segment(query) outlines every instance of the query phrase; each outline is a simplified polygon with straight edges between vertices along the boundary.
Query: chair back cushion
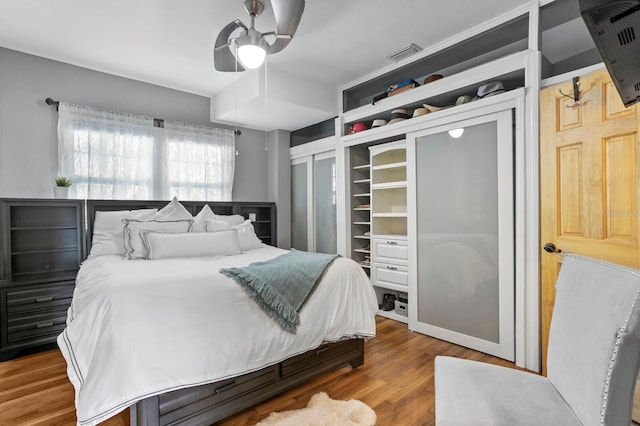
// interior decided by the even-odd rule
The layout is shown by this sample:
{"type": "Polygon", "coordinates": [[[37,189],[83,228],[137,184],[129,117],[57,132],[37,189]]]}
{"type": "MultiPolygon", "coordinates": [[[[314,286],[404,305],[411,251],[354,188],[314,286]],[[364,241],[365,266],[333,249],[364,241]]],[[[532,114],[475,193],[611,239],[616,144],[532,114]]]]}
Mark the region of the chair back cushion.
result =
{"type": "Polygon", "coordinates": [[[556,285],[556,297],[549,337],[547,369],[550,380],[584,425],[630,425],[633,396],[640,359],[640,321],[638,297],[640,290],[640,271],[599,260],[571,254],[565,254],[556,285]]]}

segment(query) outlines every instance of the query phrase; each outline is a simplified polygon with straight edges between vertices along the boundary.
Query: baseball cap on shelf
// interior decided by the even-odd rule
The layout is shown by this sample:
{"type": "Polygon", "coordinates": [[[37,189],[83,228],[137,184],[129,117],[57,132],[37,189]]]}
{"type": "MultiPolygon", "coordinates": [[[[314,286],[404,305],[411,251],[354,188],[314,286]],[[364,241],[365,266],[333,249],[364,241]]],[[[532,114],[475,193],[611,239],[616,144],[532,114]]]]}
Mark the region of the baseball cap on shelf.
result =
{"type": "Polygon", "coordinates": [[[424,80],[423,84],[427,84],[429,83],[443,78],[444,76],[440,74],[433,74],[428,76],[424,79],[424,80]]]}
{"type": "Polygon", "coordinates": [[[374,128],[383,126],[387,124],[387,121],[382,119],[374,119],[371,128],[374,128]]]}
{"type": "Polygon", "coordinates": [[[367,130],[367,127],[365,123],[361,122],[357,122],[355,123],[349,127],[348,134],[353,134],[362,131],[367,130]]]}
{"type": "Polygon", "coordinates": [[[428,109],[421,107],[417,108],[413,111],[413,118],[421,116],[429,113],[430,112],[428,109]]]}
{"type": "Polygon", "coordinates": [[[394,123],[408,119],[410,117],[405,109],[399,108],[400,109],[395,109],[391,111],[390,121],[386,124],[394,124],[394,123]]]}
{"type": "Polygon", "coordinates": [[[496,81],[494,82],[490,82],[482,85],[478,87],[477,94],[474,100],[482,99],[488,97],[496,95],[502,93],[506,91],[502,82],[500,81],[496,81]]]}
{"type": "Polygon", "coordinates": [[[455,104],[456,106],[471,102],[472,101],[472,97],[469,95],[462,95],[457,98],[455,104]]]}

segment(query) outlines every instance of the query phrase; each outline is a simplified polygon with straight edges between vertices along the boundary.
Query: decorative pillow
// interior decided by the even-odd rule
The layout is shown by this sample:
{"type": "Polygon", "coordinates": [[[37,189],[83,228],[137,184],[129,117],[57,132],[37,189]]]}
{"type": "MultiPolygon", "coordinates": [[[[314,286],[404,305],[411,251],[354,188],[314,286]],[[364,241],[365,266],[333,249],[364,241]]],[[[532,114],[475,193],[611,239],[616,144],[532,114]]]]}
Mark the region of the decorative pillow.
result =
{"type": "Polygon", "coordinates": [[[206,219],[204,228],[206,232],[215,232],[227,230],[235,228],[230,224],[226,221],[222,221],[213,219],[206,219]]]}
{"type": "Polygon", "coordinates": [[[205,219],[213,219],[214,215],[215,215],[209,206],[206,203],[194,218],[193,231],[196,232],[206,232],[206,226],[205,219]]]}
{"type": "Polygon", "coordinates": [[[148,220],[152,219],[158,210],[156,209],[142,209],[138,210],[106,211],[96,211],[93,227],[92,246],[88,257],[92,257],[104,255],[116,255],[123,256],[126,251],[124,244],[123,219],[148,220]]]}
{"type": "Polygon", "coordinates": [[[123,259],[145,259],[147,256],[147,251],[143,243],[141,235],[141,231],[151,231],[169,233],[189,232],[192,227],[193,219],[184,220],[164,221],[153,220],[143,221],[138,220],[124,219],[124,245],[126,250],[123,259]]]}
{"type": "Polygon", "coordinates": [[[262,241],[258,238],[256,234],[253,226],[250,220],[246,220],[240,225],[234,227],[240,249],[243,252],[248,250],[260,248],[262,247],[262,241]]]}
{"type": "Polygon", "coordinates": [[[165,221],[188,220],[193,220],[191,213],[180,203],[178,201],[176,197],[172,197],[174,198],[164,207],[159,211],[157,213],[154,219],[158,221],[165,221]]]}
{"type": "Polygon", "coordinates": [[[194,218],[194,232],[203,232],[207,231],[206,224],[206,220],[215,220],[226,223],[230,226],[220,229],[230,229],[231,226],[242,224],[245,218],[240,215],[219,215],[213,212],[209,205],[205,205],[198,213],[194,218]]]}
{"type": "Polygon", "coordinates": [[[212,219],[229,223],[232,226],[243,224],[245,221],[244,217],[240,215],[236,214],[232,215],[220,215],[213,213],[213,215],[212,219]]]}
{"type": "Polygon", "coordinates": [[[196,257],[226,255],[236,255],[241,253],[238,244],[236,233],[233,229],[224,231],[207,233],[203,232],[175,233],[163,233],[148,231],[141,231],[140,234],[147,250],[147,258],[151,260],[155,259],[185,257],[196,257]]]}
{"type": "Polygon", "coordinates": [[[245,251],[262,247],[262,241],[257,236],[250,220],[246,220],[241,225],[231,226],[226,222],[218,221],[219,220],[205,219],[207,233],[208,232],[220,232],[225,230],[232,229],[236,232],[239,247],[241,251],[245,251]]]}

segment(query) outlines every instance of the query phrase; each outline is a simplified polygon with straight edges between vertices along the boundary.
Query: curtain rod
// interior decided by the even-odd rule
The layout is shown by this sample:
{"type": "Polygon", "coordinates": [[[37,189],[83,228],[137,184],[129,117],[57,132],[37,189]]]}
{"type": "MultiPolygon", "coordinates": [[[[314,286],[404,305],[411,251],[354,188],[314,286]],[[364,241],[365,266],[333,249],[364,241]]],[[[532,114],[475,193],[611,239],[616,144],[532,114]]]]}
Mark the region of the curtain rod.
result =
{"type": "MultiPolygon", "coordinates": [[[[50,106],[55,106],[56,110],[57,111],[58,111],[60,102],[49,97],[45,99],[45,103],[50,106]]],[[[154,118],[154,127],[164,128],[164,121],[165,120],[161,119],[154,118]]],[[[235,129],[234,134],[238,136],[242,134],[241,130],[236,130],[235,129]]]]}

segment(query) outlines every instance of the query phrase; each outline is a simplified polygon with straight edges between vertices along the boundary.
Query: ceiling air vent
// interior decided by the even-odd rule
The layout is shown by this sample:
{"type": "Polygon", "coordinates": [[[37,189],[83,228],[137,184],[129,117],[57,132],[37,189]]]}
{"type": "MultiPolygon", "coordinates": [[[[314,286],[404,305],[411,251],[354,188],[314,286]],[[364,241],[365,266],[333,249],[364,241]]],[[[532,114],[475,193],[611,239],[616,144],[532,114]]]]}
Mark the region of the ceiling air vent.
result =
{"type": "Polygon", "coordinates": [[[630,43],[635,40],[635,36],[633,27],[628,27],[618,33],[618,38],[621,45],[624,45],[630,43]]]}
{"type": "Polygon", "coordinates": [[[421,47],[413,43],[412,44],[386,56],[386,57],[392,61],[397,62],[405,58],[423,50],[421,47]]]}
{"type": "Polygon", "coordinates": [[[640,42],[635,33],[640,33],[640,0],[578,0],[582,17],[615,85],[624,105],[629,106],[640,101],[639,83],[640,79],[640,42]]]}

